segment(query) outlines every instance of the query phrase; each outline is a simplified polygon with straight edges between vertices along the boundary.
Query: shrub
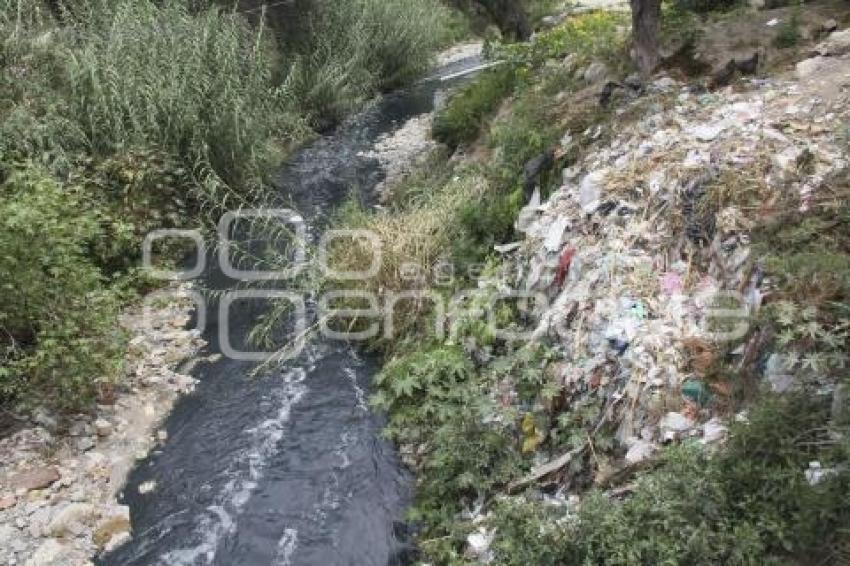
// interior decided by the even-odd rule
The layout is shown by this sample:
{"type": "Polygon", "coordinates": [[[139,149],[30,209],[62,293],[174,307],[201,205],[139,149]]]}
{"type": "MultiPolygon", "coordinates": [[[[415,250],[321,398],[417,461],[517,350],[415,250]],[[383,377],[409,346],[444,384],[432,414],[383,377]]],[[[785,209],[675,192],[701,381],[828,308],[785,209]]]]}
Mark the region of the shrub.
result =
{"type": "Polygon", "coordinates": [[[628,24],[628,16],[620,12],[602,10],[575,15],[556,27],[538,34],[532,42],[496,46],[493,55],[499,59],[504,59],[526,67],[537,67],[552,59],[562,59],[569,54],[576,54],[580,60],[603,60],[615,65],[621,65],[629,59],[623,55],[628,37],[623,31],[623,27],[628,24]]]}
{"type": "Polygon", "coordinates": [[[467,355],[458,347],[436,346],[428,349],[420,349],[391,360],[375,380],[377,390],[371,401],[377,408],[389,411],[390,421],[386,431],[391,438],[408,449],[417,451],[422,469],[422,480],[418,488],[416,505],[411,511],[411,519],[425,522],[428,530],[426,536],[445,534],[464,505],[469,506],[492,490],[494,486],[511,481],[523,468],[523,462],[509,428],[493,417],[497,410],[486,396],[484,386],[467,355]]]}
{"type": "Polygon", "coordinates": [[[453,95],[446,106],[436,114],[433,126],[433,137],[453,149],[473,141],[477,138],[485,122],[497,109],[502,102],[514,89],[516,82],[515,70],[511,66],[503,65],[483,72],[472,82],[453,95]]]}
{"type": "Polygon", "coordinates": [[[524,194],[520,188],[512,191],[500,192],[491,190],[464,204],[458,211],[458,220],[462,229],[461,233],[452,243],[452,256],[461,267],[484,261],[493,251],[493,246],[509,242],[514,232],[514,223],[520,210],[524,204],[524,194]]]}
{"type": "Polygon", "coordinates": [[[0,305],[0,327],[2,331],[3,364],[0,368],[0,400],[40,396],[64,406],[76,407],[92,400],[102,385],[115,377],[123,349],[122,335],[114,329],[118,306],[117,298],[105,286],[99,271],[89,257],[88,245],[102,237],[96,215],[82,204],[79,195],[63,189],[41,170],[29,169],[15,174],[0,187],[0,232],[3,252],[0,256],[0,287],[3,299],[0,305]]]}
{"type": "Polygon", "coordinates": [[[768,398],[750,413],[749,422],[734,425],[728,446],[714,458],[697,446],[683,446],[666,451],[657,469],[641,475],[631,496],[622,504],[596,492],[583,499],[578,516],[565,516],[561,510],[523,502],[510,502],[498,507],[493,524],[499,530],[494,549],[499,564],[602,564],[619,565],[642,564],[734,564],[827,563],[845,552],[850,534],[850,515],[844,503],[850,494],[850,473],[847,469],[847,440],[829,440],[829,412],[820,401],[803,394],[790,397],[768,398]],[[813,459],[838,471],[814,486],[809,484],[803,473],[813,459]],[[537,538],[517,538],[536,531],[537,538]]]}

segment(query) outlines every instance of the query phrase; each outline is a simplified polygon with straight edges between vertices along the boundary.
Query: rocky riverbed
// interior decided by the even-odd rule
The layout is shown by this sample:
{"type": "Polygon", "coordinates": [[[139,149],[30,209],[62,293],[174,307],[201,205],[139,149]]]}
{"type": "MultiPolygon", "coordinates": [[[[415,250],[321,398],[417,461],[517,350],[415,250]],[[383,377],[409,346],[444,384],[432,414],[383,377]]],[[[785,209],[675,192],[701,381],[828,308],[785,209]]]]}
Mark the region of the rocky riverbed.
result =
{"type": "Polygon", "coordinates": [[[115,502],[135,462],[167,441],[165,433],[158,428],[178,397],[194,389],[195,380],[188,375],[187,359],[197,360],[197,354],[204,344],[198,332],[187,328],[194,307],[188,288],[175,286],[166,292],[155,293],[144,304],[128,311],[121,317],[120,325],[131,337],[125,361],[125,377],[112,404],[99,405],[93,415],[59,416],[42,409],[37,411],[12,434],[0,440],[0,564],[36,566],[73,566],[89,564],[92,557],[119,545],[132,536],[129,508],[115,502]]]}

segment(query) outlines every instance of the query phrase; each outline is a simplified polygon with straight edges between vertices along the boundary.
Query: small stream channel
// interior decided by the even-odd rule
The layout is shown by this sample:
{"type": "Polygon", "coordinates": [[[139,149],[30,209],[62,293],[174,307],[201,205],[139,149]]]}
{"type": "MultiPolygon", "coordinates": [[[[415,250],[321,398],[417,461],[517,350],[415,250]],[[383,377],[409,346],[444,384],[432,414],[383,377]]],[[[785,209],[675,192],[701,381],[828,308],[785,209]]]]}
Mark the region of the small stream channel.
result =
{"type": "MultiPolygon", "coordinates": [[[[367,407],[370,382],[377,369],[376,362],[344,343],[315,338],[298,357],[269,372],[253,377],[254,364],[225,358],[199,364],[193,374],[200,380],[195,392],[181,400],[165,424],[169,441],[140,464],[132,473],[122,499],[132,508],[133,540],[100,561],[103,566],[158,565],[313,565],[317,566],[406,564],[410,548],[405,538],[404,511],[410,501],[412,480],[391,446],[379,436],[384,422],[367,407]],[[139,486],[150,481],[156,482],[156,490],[141,496],[139,486]]],[[[311,234],[322,232],[332,211],[345,200],[353,186],[368,194],[384,176],[377,160],[362,157],[382,135],[394,132],[411,118],[432,111],[440,94],[465,78],[441,79],[478,66],[481,59],[474,57],[443,66],[431,77],[408,89],[384,97],[328,135],[313,142],[282,167],[277,184],[281,192],[307,221],[311,234]]],[[[247,333],[262,310],[242,309],[231,312],[231,334],[247,333]]],[[[205,332],[210,354],[219,353],[217,309],[211,306],[205,332]]],[[[222,288],[222,274],[215,270],[205,275],[206,285],[222,288]]],[[[224,289],[237,283],[224,282],[224,289]]]]}

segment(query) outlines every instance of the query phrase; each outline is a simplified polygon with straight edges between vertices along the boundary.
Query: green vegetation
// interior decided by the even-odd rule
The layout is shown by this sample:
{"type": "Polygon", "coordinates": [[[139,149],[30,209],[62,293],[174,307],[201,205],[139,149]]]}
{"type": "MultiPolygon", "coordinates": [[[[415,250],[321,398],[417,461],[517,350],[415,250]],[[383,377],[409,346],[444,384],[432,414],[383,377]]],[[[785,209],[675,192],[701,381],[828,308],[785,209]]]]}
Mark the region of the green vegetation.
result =
{"type": "Polygon", "coordinates": [[[0,235],[0,286],[3,298],[0,314],[0,325],[5,335],[3,342],[3,364],[0,368],[0,396],[7,399],[38,391],[49,391],[56,394],[57,402],[70,405],[92,400],[98,392],[116,373],[116,364],[122,352],[121,334],[116,329],[118,302],[116,294],[109,290],[102,274],[91,258],[88,247],[104,237],[99,220],[86,205],[79,191],[67,191],[42,170],[30,168],[13,175],[0,187],[0,235]]]}
{"type": "Polygon", "coordinates": [[[433,128],[433,138],[453,149],[477,139],[485,122],[498,108],[504,99],[512,92],[516,82],[516,72],[512,66],[503,65],[483,73],[453,96],[449,104],[436,115],[433,128]]]}
{"type": "Polygon", "coordinates": [[[314,4],[304,26],[312,31],[303,43],[290,46],[293,59],[287,85],[302,114],[316,127],[323,129],[333,125],[363,101],[377,92],[399,87],[418,77],[427,67],[435,50],[453,39],[456,32],[450,26],[459,26],[456,16],[436,0],[350,0],[346,1],[324,0],[314,4]]]}
{"type": "MultiPolygon", "coordinates": [[[[480,315],[500,285],[512,284],[510,269],[493,252],[493,245],[514,241],[513,224],[526,199],[522,189],[523,169],[528,160],[558,146],[565,132],[573,139],[564,149],[566,162],[581,157],[590,138],[604,139],[614,114],[598,105],[598,89],[584,97],[586,83],[574,71],[594,60],[607,61],[613,77],[628,73],[619,16],[587,14],[539,35],[533,44],[490,46],[506,63],[476,78],[450,100],[437,117],[433,135],[452,148],[466,146],[472,156],[466,163],[432,163],[395,189],[391,208],[375,213],[352,207],[340,220],[345,227],[368,227],[378,233],[392,265],[368,289],[380,293],[418,288],[398,275],[405,260],[426,266],[424,278],[432,282],[430,269],[444,259],[454,265],[456,280],[437,291],[448,297],[456,290],[476,288],[448,315],[453,334],[441,341],[434,333],[435,313],[428,302],[406,309],[394,340],[374,342],[388,360],[377,380],[372,404],[388,413],[387,435],[400,446],[406,461],[420,474],[411,518],[418,527],[423,560],[435,564],[472,564],[465,552],[467,536],[483,526],[469,519],[481,507],[490,514],[484,525],[493,534],[493,564],[742,564],[837,563],[850,558],[850,516],[845,505],[850,489],[846,419],[835,418],[821,389],[824,380],[848,382],[841,363],[848,336],[848,223],[846,180],[836,180],[831,194],[802,215],[796,200],[753,236],[757,254],[776,287],[755,325],[754,335],[771,337],[761,351],[798,352],[795,374],[806,366],[803,395],[760,397],[755,376],[764,360],[756,356],[742,367],[725,365],[725,352],[711,354],[706,372],[730,382],[729,413],[748,406],[747,422],[733,423],[729,442],[719,451],[691,443],[665,450],[656,462],[601,485],[622,490],[623,501],[595,489],[591,472],[622,458],[613,428],[604,422],[605,398],[592,395],[564,401],[559,366],[545,347],[521,348],[492,332],[480,315]],[[583,493],[580,509],[547,504],[538,492],[507,496],[535,464],[534,455],[558,456],[585,445],[590,447],[563,468],[572,492],[583,493]],[[806,470],[814,460],[829,472],[814,486],[807,480],[806,470]],[[561,63],[568,53],[577,53],[572,66],[561,63]],[[777,251],[775,241],[789,242],[777,251]]],[[[747,210],[764,201],[761,184],[735,171],[734,179],[723,176],[705,197],[713,207],[735,205],[747,210]]],[[[516,305],[497,310],[499,327],[525,329],[530,317],[516,305]]],[[[695,15],[667,8],[686,29],[665,31],[686,39],[694,33],[695,15]]],[[[339,258],[347,268],[362,267],[367,260],[344,245],[339,258]]],[[[544,174],[537,181],[544,193],[556,180],[544,174]]]]}
{"type": "Polygon", "coordinates": [[[819,461],[825,470],[848,460],[848,439],[833,440],[828,405],[810,394],[766,399],[750,412],[748,422],[734,425],[727,447],[714,457],[695,445],[669,449],[659,460],[656,469],[640,476],[626,502],[617,502],[598,492],[587,495],[577,515],[565,515],[563,509],[520,501],[508,501],[498,506],[491,524],[497,533],[494,545],[496,563],[508,565],[530,564],[758,564],[813,563],[842,563],[850,550],[850,513],[844,503],[850,495],[850,472],[845,469],[827,474],[812,486],[803,474],[811,461],[819,461]]]}
{"type": "Polygon", "coordinates": [[[626,22],[622,15],[608,12],[594,12],[567,20],[564,24],[538,35],[533,42],[491,46],[491,56],[506,63],[480,75],[471,83],[457,92],[435,118],[433,132],[434,138],[454,149],[477,140],[502,103],[513,94],[521,94],[508,119],[513,121],[494,133],[495,145],[504,147],[504,153],[512,160],[508,167],[514,170],[517,163],[529,158],[543,150],[544,142],[554,142],[553,133],[559,126],[551,120],[558,110],[557,94],[574,90],[578,85],[570,74],[543,67],[554,59],[560,60],[572,53],[576,69],[594,60],[608,63],[615,75],[622,73],[630,67],[624,61],[625,38],[618,29],[626,22]],[[510,139],[511,136],[528,136],[532,139],[510,139]]]}
{"type": "MultiPolygon", "coordinates": [[[[34,0],[0,0],[0,182],[3,231],[0,319],[0,403],[51,403],[82,410],[120,379],[124,337],[116,330],[118,309],[150,284],[138,270],[142,239],[152,229],[210,225],[225,207],[247,206],[262,200],[270,173],[292,148],[312,135],[312,128],[329,126],[374,94],[409,82],[426,68],[435,49],[449,38],[443,26],[450,12],[435,0],[360,0],[316,2],[306,37],[282,41],[262,22],[251,25],[240,13],[201,2],[76,0],[50,5],[34,0]]],[[[162,261],[180,256],[179,246],[156,250],[162,261]]]]}
{"type": "Polygon", "coordinates": [[[796,4],[793,9],[790,19],[783,21],[774,40],[774,45],[779,48],[791,48],[797,46],[801,39],[800,4],[796,4]]]}

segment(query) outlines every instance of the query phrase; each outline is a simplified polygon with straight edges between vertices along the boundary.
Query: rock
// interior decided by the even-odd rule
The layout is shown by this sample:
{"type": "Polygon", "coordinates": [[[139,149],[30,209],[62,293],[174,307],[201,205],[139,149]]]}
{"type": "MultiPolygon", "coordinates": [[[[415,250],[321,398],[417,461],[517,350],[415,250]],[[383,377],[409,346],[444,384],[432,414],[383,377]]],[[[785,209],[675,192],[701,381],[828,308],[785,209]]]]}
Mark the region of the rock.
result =
{"type": "Polygon", "coordinates": [[[571,74],[575,72],[578,65],[578,55],[575,53],[569,53],[564,59],[562,63],[562,67],[566,73],[571,74]]]}
{"type": "Polygon", "coordinates": [[[821,56],[829,56],[834,57],[843,55],[850,52],[850,29],[834,32],[825,40],[815,47],[815,52],[821,56]]]}
{"type": "Polygon", "coordinates": [[[68,563],[65,560],[65,547],[57,539],[49,539],[41,544],[29,560],[25,564],[28,566],[64,566],[68,563]]]}
{"type": "Polygon", "coordinates": [[[114,432],[114,428],[113,424],[105,419],[97,419],[94,423],[94,427],[96,432],[99,437],[105,437],[109,436],[114,432]]]}
{"type": "Polygon", "coordinates": [[[604,63],[598,62],[593,62],[584,70],[582,78],[589,84],[595,84],[603,81],[608,76],[609,72],[608,68],[604,63]]]}
{"type": "Polygon", "coordinates": [[[48,430],[54,431],[58,425],[57,421],[45,408],[39,408],[34,413],[31,420],[36,424],[43,427],[48,430]]]}
{"type": "Polygon", "coordinates": [[[706,142],[710,142],[714,140],[724,131],[728,128],[729,124],[723,121],[712,123],[699,125],[689,130],[690,134],[700,141],[706,142]]]}
{"type": "Polygon", "coordinates": [[[820,31],[823,33],[832,33],[838,29],[838,22],[834,19],[827,19],[820,27],[820,31]]]}
{"type": "Polygon", "coordinates": [[[61,538],[81,532],[83,526],[92,524],[96,519],[98,514],[94,505],[83,503],[71,503],[61,508],[58,512],[54,514],[52,519],[47,527],[47,533],[51,536],[61,538]]]}
{"type": "Polygon", "coordinates": [[[820,56],[800,61],[795,67],[797,79],[804,79],[814,75],[820,71],[823,67],[825,65],[826,59],[820,56]]]}
{"type": "Polygon", "coordinates": [[[95,441],[90,437],[85,436],[79,439],[77,443],[77,447],[79,451],[85,452],[89,451],[95,447],[95,441]]]}
{"type": "Polygon", "coordinates": [[[636,465],[650,459],[656,450],[656,446],[650,442],[643,440],[637,440],[632,445],[627,452],[625,456],[626,462],[630,465],[636,465]]]}
{"type": "Polygon", "coordinates": [[[749,6],[755,10],[759,10],[764,9],[765,5],[765,0],[748,0],[749,6]]]}
{"type": "Polygon", "coordinates": [[[671,89],[675,87],[678,83],[672,78],[668,76],[665,76],[655,80],[652,84],[653,89],[662,91],[666,91],[671,89]]]}
{"type": "Polygon", "coordinates": [[[56,467],[49,466],[34,468],[20,473],[12,477],[10,483],[13,489],[21,489],[27,491],[39,490],[49,487],[60,479],[60,475],[56,467]]]}
{"type": "Polygon", "coordinates": [[[94,430],[88,422],[84,421],[76,421],[70,425],[68,432],[70,436],[80,437],[89,435],[93,434],[94,430]]]}
{"type": "Polygon", "coordinates": [[[9,494],[4,496],[0,497],[0,511],[4,511],[11,508],[15,506],[17,502],[17,498],[13,494],[9,494]]]}
{"type": "Polygon", "coordinates": [[[93,535],[93,540],[98,549],[102,549],[115,537],[124,533],[129,533],[131,528],[129,507],[118,505],[105,509],[102,515],[102,520],[98,525],[93,535]]]}

